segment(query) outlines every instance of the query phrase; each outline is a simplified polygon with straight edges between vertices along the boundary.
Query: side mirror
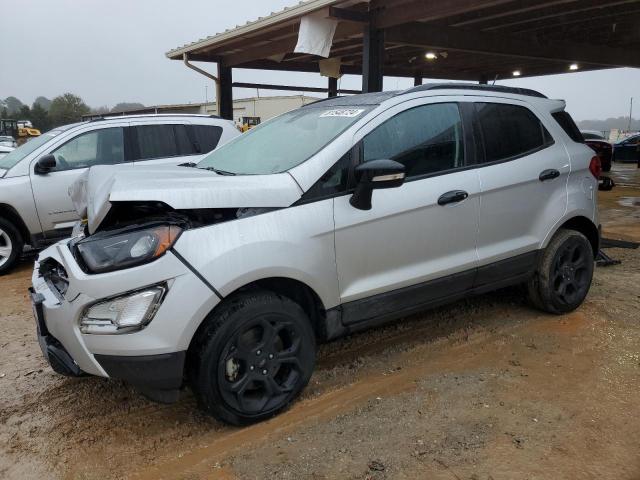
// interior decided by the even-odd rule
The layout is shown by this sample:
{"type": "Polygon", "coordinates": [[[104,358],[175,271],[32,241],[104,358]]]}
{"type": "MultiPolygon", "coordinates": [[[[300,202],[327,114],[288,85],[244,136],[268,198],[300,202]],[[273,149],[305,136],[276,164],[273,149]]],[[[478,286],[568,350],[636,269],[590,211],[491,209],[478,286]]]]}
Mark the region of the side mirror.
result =
{"type": "Polygon", "coordinates": [[[372,207],[371,202],[373,190],[399,187],[404,183],[405,177],[405,169],[404,165],[393,160],[383,159],[370,161],[359,165],[355,168],[355,176],[357,183],[354,193],[350,200],[350,204],[354,207],[363,210],[370,210],[372,207]]]}
{"type": "Polygon", "coordinates": [[[48,154],[38,159],[35,165],[34,170],[35,173],[41,175],[47,174],[51,171],[56,168],[56,157],[52,154],[48,154]]]}

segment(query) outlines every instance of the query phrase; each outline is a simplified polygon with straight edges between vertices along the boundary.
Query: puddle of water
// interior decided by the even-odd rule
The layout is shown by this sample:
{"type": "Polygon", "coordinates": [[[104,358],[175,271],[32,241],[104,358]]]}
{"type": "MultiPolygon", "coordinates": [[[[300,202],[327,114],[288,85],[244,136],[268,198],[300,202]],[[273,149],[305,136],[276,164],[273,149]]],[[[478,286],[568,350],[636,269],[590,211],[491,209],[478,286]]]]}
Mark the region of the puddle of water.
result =
{"type": "Polygon", "coordinates": [[[618,199],[618,202],[621,206],[628,207],[640,206],[640,197],[622,197],[618,199]]]}

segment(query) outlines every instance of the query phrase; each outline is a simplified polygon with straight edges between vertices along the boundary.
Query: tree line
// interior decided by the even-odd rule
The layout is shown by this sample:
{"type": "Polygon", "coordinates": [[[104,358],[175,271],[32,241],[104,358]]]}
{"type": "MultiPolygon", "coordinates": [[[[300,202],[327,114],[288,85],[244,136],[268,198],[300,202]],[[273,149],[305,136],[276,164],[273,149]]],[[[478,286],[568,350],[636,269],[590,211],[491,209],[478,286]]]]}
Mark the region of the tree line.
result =
{"type": "Polygon", "coordinates": [[[141,103],[120,102],[111,109],[105,106],[92,109],[78,96],[71,93],[66,93],[51,99],[41,96],[37,97],[31,106],[22,103],[18,98],[11,96],[0,100],[0,118],[5,119],[26,120],[31,121],[34,127],[43,133],[55,127],[80,121],[83,115],[92,114],[105,114],[111,112],[118,112],[145,107],[141,103]]]}

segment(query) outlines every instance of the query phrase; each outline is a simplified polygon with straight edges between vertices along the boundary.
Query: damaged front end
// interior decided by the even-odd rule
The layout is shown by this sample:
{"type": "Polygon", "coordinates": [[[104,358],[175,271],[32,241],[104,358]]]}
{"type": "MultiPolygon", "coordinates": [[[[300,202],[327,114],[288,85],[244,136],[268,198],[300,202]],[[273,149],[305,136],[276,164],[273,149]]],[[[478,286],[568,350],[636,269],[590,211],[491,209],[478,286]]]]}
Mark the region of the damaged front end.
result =
{"type": "Polygon", "coordinates": [[[85,273],[98,274],[133,267],[154,261],[171,249],[183,231],[249,217],[289,206],[300,198],[301,192],[295,181],[287,174],[263,176],[223,176],[204,170],[175,167],[141,167],[133,172],[115,168],[100,166],[89,169],[72,185],[69,192],[75,207],[83,220],[74,233],[70,246],[75,258],[85,273]]]}
{"type": "Polygon", "coordinates": [[[235,209],[203,209],[176,211],[159,202],[117,202],[112,207],[96,233],[90,236],[85,226],[82,233],[75,236],[71,239],[70,247],[80,267],[87,273],[94,274],[105,273],[141,265],[154,261],[171,249],[184,230],[206,226],[263,213],[274,209],[245,208],[235,209]]]}

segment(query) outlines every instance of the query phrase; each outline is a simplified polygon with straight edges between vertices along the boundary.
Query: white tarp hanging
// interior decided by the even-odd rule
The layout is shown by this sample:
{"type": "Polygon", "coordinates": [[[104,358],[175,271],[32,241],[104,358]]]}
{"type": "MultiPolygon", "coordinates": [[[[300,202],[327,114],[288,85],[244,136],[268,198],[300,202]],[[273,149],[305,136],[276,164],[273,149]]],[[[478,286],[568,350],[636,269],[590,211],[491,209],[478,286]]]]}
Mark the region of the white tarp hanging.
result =
{"type": "Polygon", "coordinates": [[[329,56],[338,21],[315,15],[308,15],[302,18],[299,31],[298,41],[294,51],[296,53],[303,53],[316,55],[327,58],[329,56]]]}

